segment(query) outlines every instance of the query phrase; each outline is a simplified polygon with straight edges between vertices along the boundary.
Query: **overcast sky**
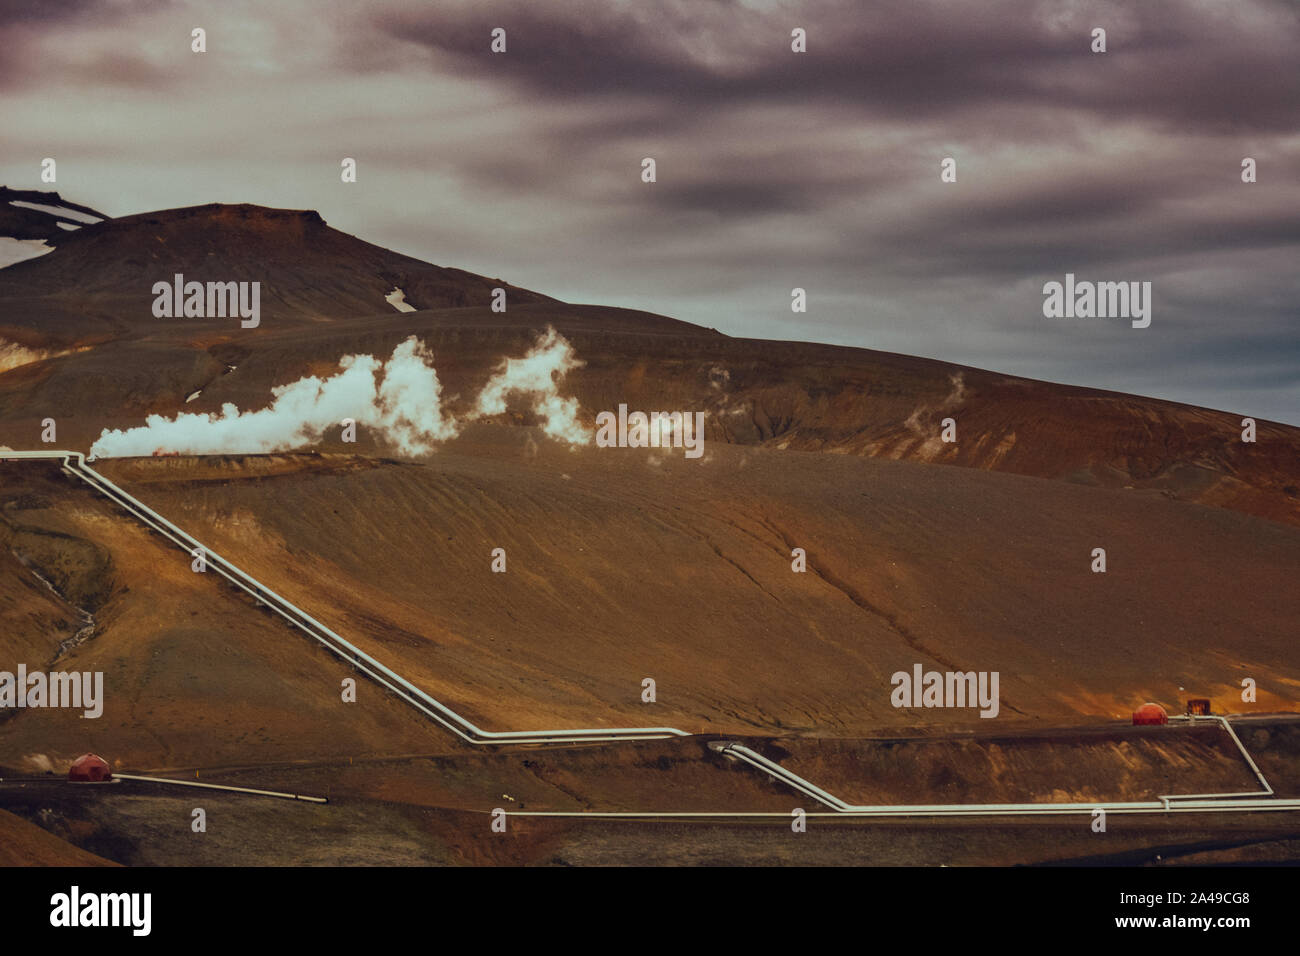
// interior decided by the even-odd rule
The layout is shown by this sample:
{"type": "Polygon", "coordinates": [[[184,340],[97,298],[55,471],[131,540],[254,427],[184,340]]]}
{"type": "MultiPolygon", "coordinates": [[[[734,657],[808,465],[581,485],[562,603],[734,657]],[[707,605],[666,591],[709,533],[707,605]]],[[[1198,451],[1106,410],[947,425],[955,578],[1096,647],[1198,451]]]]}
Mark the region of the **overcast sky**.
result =
{"type": "Polygon", "coordinates": [[[52,189],[113,216],[216,201],[316,209],[334,227],[419,258],[491,275],[568,300],[648,309],[737,335],[830,342],[920,355],[1039,378],[1168,398],[1300,425],[1300,5],[1288,0],[877,2],[770,3],[729,0],[475,0],[471,2],[0,0],[0,183],[52,189]],[[1136,330],[1125,321],[1044,318],[1042,285],[1072,272],[1080,279],[1151,281],[1152,325],[1136,330]],[[40,186],[40,160],[57,159],[57,186],[40,186]],[[341,158],[357,158],[358,183],[340,182],[341,158]],[[790,289],[807,289],[808,313],[791,313],[790,289]],[[492,28],[506,29],[507,53],[489,52],[492,28]],[[206,29],[208,53],[190,52],[192,28],[206,29]],[[1241,182],[1242,158],[1258,161],[1258,183],[1241,182]],[[658,182],[641,183],[642,158],[656,158],[658,182]],[[807,54],[790,51],[793,28],[807,30],[807,54]],[[1108,53],[1091,52],[1093,27],[1106,29],[1108,53]],[[943,158],[957,160],[957,183],[940,182],[943,158]]]}

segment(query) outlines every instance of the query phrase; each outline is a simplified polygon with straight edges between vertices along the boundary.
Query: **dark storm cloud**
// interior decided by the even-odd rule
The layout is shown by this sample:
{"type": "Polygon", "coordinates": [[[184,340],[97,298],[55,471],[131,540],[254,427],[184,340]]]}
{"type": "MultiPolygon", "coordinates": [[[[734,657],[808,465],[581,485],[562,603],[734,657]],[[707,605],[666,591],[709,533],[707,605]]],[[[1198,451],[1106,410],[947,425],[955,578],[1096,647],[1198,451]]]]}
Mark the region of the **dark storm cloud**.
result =
{"type": "Polygon", "coordinates": [[[982,221],[977,214],[962,212],[946,216],[935,214],[903,226],[862,233],[859,248],[876,248],[898,274],[914,278],[929,275],[1002,277],[1097,268],[1151,270],[1152,260],[1171,260],[1196,254],[1218,255],[1228,250],[1259,250],[1298,245],[1296,210],[1283,208],[1250,214],[1240,213],[1210,221],[1209,217],[1190,220],[1164,216],[1148,221],[1111,218],[1091,223],[1087,217],[1063,230],[1059,218],[1032,216],[1018,222],[1004,218],[998,224],[982,221]]]}
{"type": "Polygon", "coordinates": [[[433,64],[486,79],[508,78],[539,92],[584,97],[652,96],[670,99],[676,108],[739,101],[842,101],[882,116],[919,116],[968,110],[987,102],[1084,110],[1103,116],[1131,116],[1228,128],[1291,128],[1300,102],[1300,72],[1295,69],[1295,50],[1300,34],[1300,8],[1285,2],[1252,4],[1249,17],[1237,16],[1238,9],[1181,2],[1065,5],[1019,0],[959,11],[949,3],[904,2],[869,4],[849,1],[757,11],[735,2],[610,4],[593,2],[541,5],[521,0],[384,9],[374,15],[374,26],[395,40],[416,44],[434,53],[433,64]],[[488,48],[489,31],[498,25],[508,30],[509,56],[493,55],[488,48]],[[789,56],[790,30],[796,25],[808,30],[809,55],[789,56]],[[1091,27],[1108,27],[1108,54],[1100,61],[1089,48],[1091,27]]]}
{"type": "Polygon", "coordinates": [[[95,29],[122,23],[172,7],[172,0],[0,0],[0,86],[29,86],[45,82],[53,75],[64,81],[79,80],[88,83],[143,87],[160,83],[167,78],[148,62],[126,50],[108,50],[87,59],[55,42],[62,31],[95,29]]]}
{"type": "MultiPolygon", "coordinates": [[[[845,167],[836,170],[832,164],[805,162],[802,176],[790,176],[790,163],[795,157],[786,154],[758,159],[718,154],[706,166],[686,161],[676,166],[673,157],[655,149],[662,178],[647,189],[635,178],[596,189],[586,182],[580,147],[565,151],[566,159],[559,167],[567,172],[556,173],[554,164],[545,171],[525,158],[485,157],[468,172],[468,177],[485,188],[515,191],[521,183],[533,188],[556,190],[561,185],[569,195],[583,194],[585,201],[610,205],[651,219],[680,213],[710,217],[729,222],[788,213],[814,214],[825,207],[866,194],[881,182],[880,177],[845,167]]],[[[629,170],[639,170],[642,156],[628,150],[622,160],[629,170]]]]}
{"type": "Polygon", "coordinates": [[[1148,214],[1161,203],[1167,182],[1149,176],[1140,178],[1095,178],[1077,177],[1066,183],[1028,184],[1012,193],[993,197],[978,196],[963,206],[962,215],[974,219],[982,230],[992,232],[1009,228],[1017,229],[1047,224],[1058,225],[1067,220],[1074,226],[1148,214]]]}
{"type": "Polygon", "coordinates": [[[51,27],[63,24],[90,24],[124,18],[161,9],[171,5],[173,0],[0,0],[0,27],[15,25],[29,25],[35,27],[51,27]]]}
{"type": "Polygon", "coordinates": [[[101,0],[34,0],[0,0],[0,28],[7,25],[51,23],[81,16],[105,5],[101,0]]]}
{"type": "Polygon", "coordinates": [[[794,183],[786,179],[767,179],[759,178],[746,181],[733,180],[727,183],[703,182],[669,185],[653,197],[643,193],[645,207],[654,209],[677,210],[736,218],[791,212],[815,213],[822,204],[833,201],[834,197],[824,185],[809,183],[794,183]]]}

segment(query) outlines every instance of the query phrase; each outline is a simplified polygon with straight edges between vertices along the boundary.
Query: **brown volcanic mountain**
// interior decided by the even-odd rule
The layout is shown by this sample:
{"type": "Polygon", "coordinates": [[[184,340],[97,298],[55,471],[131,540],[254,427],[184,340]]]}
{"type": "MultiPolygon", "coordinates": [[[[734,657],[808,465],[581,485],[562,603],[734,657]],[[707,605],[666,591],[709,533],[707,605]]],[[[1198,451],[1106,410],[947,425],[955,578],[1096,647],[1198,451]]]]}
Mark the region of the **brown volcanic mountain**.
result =
{"type": "MultiPolygon", "coordinates": [[[[1118,713],[1161,666],[1224,692],[1237,668],[1203,654],[1229,631],[1241,660],[1272,677],[1275,699],[1289,700],[1284,634],[1297,609],[1284,601],[1264,614],[1218,568],[1220,559],[1276,593],[1297,565],[1299,429],[1262,422],[1257,444],[1242,444],[1238,416],[1173,403],[1039,382],[923,359],[859,349],[741,339],[650,313],[562,303],[514,289],[505,315],[486,307],[491,280],[412,261],[331,230],[313,213],[209,205],[117,220],[78,231],[54,253],[0,273],[5,318],[37,334],[40,324],[3,297],[9,289],[109,316],[79,350],[0,373],[0,444],[34,448],[42,417],[57,419],[60,446],[87,448],[103,428],[139,425],[147,414],[262,408],[276,385],[332,371],[346,353],[385,354],[411,333],[431,346],[451,411],[461,412],[503,357],[523,355],[541,328],[558,328],[584,362],[563,383],[589,425],[600,409],[705,409],[710,455],[698,463],[634,451],[537,449],[530,412],[513,408],[434,453],[418,471],[361,469],[320,477],[310,462],[270,481],[187,459],[157,471],[103,463],[142,495],[306,605],[333,592],[318,613],[361,641],[407,633],[394,652],[406,669],[491,722],[501,687],[535,680],[568,688],[549,704],[521,686],[512,722],[635,721],[634,713],[574,710],[571,700],[637,663],[661,625],[689,636],[666,645],[667,671],[681,688],[719,648],[743,662],[733,677],[712,678],[673,719],[743,727],[868,727],[899,720],[880,700],[853,698],[862,674],[886,675],[915,657],[969,668],[989,659],[1026,682],[1006,693],[1024,715],[1118,713]],[[153,319],[142,289],[158,271],[257,278],[277,305],[250,331],[230,319],[153,319]],[[604,554],[605,571],[548,559],[533,568],[537,585],[513,605],[479,589],[479,554],[527,529],[510,550],[604,554]],[[655,610],[664,594],[637,594],[642,554],[658,554],[696,586],[670,608],[655,610]],[[1093,650],[1114,654],[1137,642],[1147,649],[1132,669],[1086,677],[1093,650]],[[763,661],[738,657],[757,632],[784,648],[776,684],[763,661]],[[788,569],[790,548],[808,547],[824,594],[810,593],[788,569]],[[740,629],[699,645],[689,629],[726,607],[740,629]],[[377,303],[397,284],[415,301],[442,294],[441,306],[403,314],[377,303]],[[1125,571],[1095,577],[1085,562],[1092,546],[1109,546],[1125,571]],[[604,652],[554,639],[594,626],[612,642],[604,652]],[[861,661],[839,690],[811,675],[832,673],[844,653],[861,661]],[[506,665],[477,639],[510,637],[522,650],[506,665]],[[448,590],[417,611],[428,583],[418,568],[437,569],[448,590]],[[939,441],[942,418],[958,421],[957,443],[939,441]],[[572,598],[586,587],[606,596],[592,609],[572,598]],[[1066,678],[1048,687],[1049,674],[1078,651],[1066,678]],[[444,642],[467,648],[464,657],[432,651],[444,642]],[[850,653],[839,636],[855,630],[862,646],[850,653]],[[613,535],[597,548],[592,516],[613,535]],[[619,514],[617,501],[636,502],[636,518],[619,514]],[[1218,514],[1204,504],[1255,516],[1218,514]]],[[[327,435],[319,450],[381,456],[389,452],[363,430],[357,445],[327,435]]]]}
{"type": "MultiPolygon", "coordinates": [[[[464,271],[439,267],[390,251],[330,228],[316,212],[273,209],[249,205],[210,204],[107,220],[61,235],[57,252],[0,271],[0,327],[15,327],[47,336],[51,343],[68,344],[86,337],[130,336],[142,330],[156,334],[160,320],[152,315],[153,284],[183,273],[188,281],[261,281],[261,320],[283,327],[393,311],[384,299],[396,286],[404,290],[407,303],[420,308],[449,308],[489,302],[493,287],[504,287],[513,303],[552,301],[545,296],[464,271]]],[[[227,320],[188,319],[186,329],[228,327],[227,320]]]]}
{"type": "Polygon", "coordinates": [[[64,444],[85,449],[104,428],[136,425],[149,413],[216,410],[228,400],[247,410],[267,404],[271,388],[310,373],[328,373],[345,353],[386,354],[408,334],[418,334],[435,349],[440,378],[461,395],[471,395],[505,354],[523,354],[539,329],[551,324],[572,341],[585,364],[568,382],[587,419],[625,400],[633,408],[706,409],[708,439],[965,466],[1109,487],[1153,488],[1174,496],[1300,524],[1300,429],[1261,421],[1256,444],[1240,442],[1241,416],[1118,393],[1056,385],[923,359],[853,348],[739,339],[664,317],[618,309],[567,305],[507,284],[509,313],[492,313],[486,303],[499,281],[420,262],[333,230],[315,213],[215,204],[112,219],[65,234],[57,251],[0,271],[0,336],[43,355],[79,349],[0,374],[0,444],[31,446],[41,417],[56,417],[64,444]],[[180,272],[189,279],[261,281],[262,325],[245,331],[232,319],[157,319],[151,313],[151,284],[180,272]],[[397,313],[383,298],[398,286],[419,312],[397,313]],[[958,442],[940,442],[941,419],[958,421],[958,442]]]}
{"type": "MultiPolygon", "coordinates": [[[[1146,698],[1177,709],[1185,696],[1209,696],[1216,711],[1289,711],[1300,697],[1294,639],[1300,569],[1299,428],[1260,422],[1258,444],[1240,443],[1240,416],[1127,395],[1061,386],[886,352],[736,338],[654,314],[563,303],[511,287],[507,314],[486,307],[493,280],[417,262],[329,229],[314,213],[208,206],[109,221],[70,232],[55,251],[0,272],[0,336],[23,345],[22,362],[0,373],[0,446],[38,448],[42,418],[56,418],[59,446],[86,449],[104,428],[140,425],[146,414],[264,407],[275,385],[332,371],[346,353],[385,354],[412,333],[431,346],[451,411],[461,411],[504,357],[522,355],[542,328],[556,327],[585,363],[564,379],[586,422],[611,408],[706,410],[706,455],[696,462],[673,450],[571,448],[542,438],[527,410],[513,407],[419,461],[396,461],[363,430],[356,445],[328,437],[314,453],[99,461],[101,471],[314,615],[473,719],[492,729],[668,724],[692,731],[752,735],[764,752],[845,795],[891,802],[1129,798],[1254,785],[1222,735],[1113,725],[1146,698]],[[249,330],[230,319],[154,319],[150,285],[178,270],[190,278],[262,281],[263,323],[249,330]],[[893,708],[889,674],[912,666],[1001,672],[1001,715],[984,721],[970,711],[893,708]],[[398,314],[383,298],[396,285],[420,311],[398,314]],[[1092,547],[1108,550],[1108,573],[1089,571],[1092,547]],[[937,441],[944,417],[958,421],[958,443],[937,441]],[[489,571],[494,547],[509,552],[508,574],[489,571]],[[639,698],[645,675],[659,681],[653,707],[639,698]],[[792,573],[792,548],[807,549],[808,574],[792,573]],[[1257,702],[1240,701],[1241,678],[1258,681],[1257,702]],[[1062,724],[1089,725],[1056,741],[1062,724]]],[[[112,692],[102,719],[35,709],[0,720],[0,768],[30,775],[94,748],[117,766],[338,795],[356,802],[295,825],[278,816],[221,859],[248,861],[249,845],[293,844],[341,812],[360,846],[413,837],[394,807],[486,809],[510,800],[547,809],[790,809],[791,792],[712,757],[700,739],[564,751],[473,751],[367,682],[354,705],[340,701],[339,682],[354,672],[211,575],[192,574],[188,558],[50,464],[0,463],[0,668],[101,669],[112,692]]],[[[549,858],[478,843],[440,809],[434,828],[460,859],[549,858]]],[[[102,826],[148,829],[121,801],[82,811],[102,826]]],[[[1264,768],[1294,792],[1294,733],[1264,768]]],[[[1000,849],[998,859],[1050,858],[1049,840],[1033,851],[1000,849]]],[[[1256,729],[1248,744],[1259,754],[1274,732],[1256,729]]]]}

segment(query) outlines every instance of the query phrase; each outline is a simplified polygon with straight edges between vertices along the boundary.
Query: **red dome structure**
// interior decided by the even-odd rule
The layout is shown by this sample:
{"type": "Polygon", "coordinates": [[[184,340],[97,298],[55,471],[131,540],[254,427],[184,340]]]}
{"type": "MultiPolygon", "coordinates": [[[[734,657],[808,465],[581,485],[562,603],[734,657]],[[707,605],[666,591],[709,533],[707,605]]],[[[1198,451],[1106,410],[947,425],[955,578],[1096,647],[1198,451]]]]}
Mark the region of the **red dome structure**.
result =
{"type": "Polygon", "coordinates": [[[1132,721],[1133,725],[1162,725],[1168,723],[1168,716],[1164,708],[1157,704],[1149,702],[1144,704],[1132,713],[1132,721]]]}
{"type": "Polygon", "coordinates": [[[95,754],[87,753],[76,759],[71,766],[68,776],[70,782],[107,782],[111,780],[112,773],[109,764],[102,758],[95,754]]]}

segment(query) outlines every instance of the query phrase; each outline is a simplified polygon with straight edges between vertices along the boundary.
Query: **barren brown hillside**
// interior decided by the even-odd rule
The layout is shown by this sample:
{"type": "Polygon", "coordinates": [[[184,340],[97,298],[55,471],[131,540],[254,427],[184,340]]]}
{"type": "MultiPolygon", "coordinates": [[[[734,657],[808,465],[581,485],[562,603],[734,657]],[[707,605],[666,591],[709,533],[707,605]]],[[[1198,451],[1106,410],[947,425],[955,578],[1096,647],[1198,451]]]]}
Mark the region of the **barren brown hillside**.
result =
{"type": "MultiPolygon", "coordinates": [[[[504,282],[403,257],[332,229],[314,212],[213,204],[114,219],[64,234],[56,251],[0,271],[0,340],[57,354],[0,373],[0,446],[35,447],[45,417],[56,418],[61,446],[86,449],[104,429],[136,426],[152,413],[217,412],[228,401],[247,411],[267,405],[275,386],[336,370],[341,356],[359,353],[385,355],[412,333],[430,345],[451,409],[464,408],[504,357],[523,355],[543,328],[554,327],[572,343],[583,366],[569,375],[564,392],[578,399],[582,422],[625,401],[631,408],[705,411],[709,441],[965,466],[1110,488],[1141,488],[1300,525],[1300,428],[1260,421],[1257,443],[1241,442],[1242,415],[1098,390],[1063,386],[897,354],[814,344],[740,339],[652,313],[562,303],[504,282]],[[197,279],[254,280],[262,282],[262,323],[255,329],[241,329],[237,318],[159,319],[151,315],[152,284],[180,272],[197,279]],[[401,287],[417,312],[397,313],[383,298],[394,287],[401,287]],[[508,290],[508,312],[492,312],[487,301],[496,286],[508,290]],[[945,417],[958,423],[955,444],[938,438],[945,417]]],[[[385,453],[363,432],[357,446],[320,446],[385,453]]],[[[518,413],[503,420],[525,425],[530,418],[518,413]]]]}
{"type": "Polygon", "coordinates": [[[1300,595],[1289,583],[1300,569],[1300,533],[1283,525],[1144,492],[1102,489],[978,471],[789,451],[715,446],[698,462],[669,451],[605,450],[528,452],[513,429],[485,427],[425,465],[340,460],[315,470],[266,469],[259,457],[215,466],[185,458],[108,462],[104,472],[331,626],[491,727],[674,724],[684,729],[855,734],[877,727],[963,719],[960,714],[896,710],[889,704],[890,674],[913,666],[1001,671],[1002,720],[1122,716],[1141,700],[1207,696],[1236,711],[1243,676],[1257,679],[1264,709],[1294,705],[1300,685],[1293,640],[1300,595]],[[640,702],[640,680],[655,677],[661,701],[651,709],[640,702]],[[509,556],[506,574],[491,573],[491,551],[500,546],[509,556]],[[808,554],[808,573],[791,571],[791,551],[800,546],[808,554]],[[1107,549],[1108,572],[1090,571],[1092,548],[1107,549]]]}
{"type": "Polygon", "coordinates": [[[0,810],[0,867],[23,866],[98,867],[114,865],[113,862],[84,851],[73,844],[60,839],[43,829],[4,810],[0,810]]]}

